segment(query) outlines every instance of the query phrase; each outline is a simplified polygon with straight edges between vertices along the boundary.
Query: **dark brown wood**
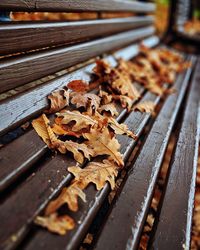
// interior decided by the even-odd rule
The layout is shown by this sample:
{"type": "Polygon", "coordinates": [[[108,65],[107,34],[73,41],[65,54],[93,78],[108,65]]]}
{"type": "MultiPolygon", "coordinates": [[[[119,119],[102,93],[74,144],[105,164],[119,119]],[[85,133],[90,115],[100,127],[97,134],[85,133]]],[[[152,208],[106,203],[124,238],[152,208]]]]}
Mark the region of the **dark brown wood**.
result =
{"type": "Polygon", "coordinates": [[[8,54],[42,48],[78,42],[85,40],[88,40],[92,38],[109,35],[122,31],[124,31],[150,24],[154,21],[152,16],[141,16],[137,17],[120,18],[99,20],[70,22],[29,22],[25,23],[17,22],[12,22],[0,25],[0,55],[8,54]]]}
{"type": "MultiPolygon", "coordinates": [[[[36,163],[39,158],[45,154],[48,150],[46,146],[38,137],[35,132],[36,131],[31,130],[20,137],[5,147],[1,149],[0,172],[0,191],[3,191],[5,189],[23,173],[33,166],[32,165],[36,163]],[[7,166],[5,169],[5,165],[7,166]]],[[[119,56],[127,60],[135,56],[138,52],[138,45],[132,45],[118,51],[114,54],[117,58],[119,56]]],[[[74,79],[80,78],[84,80],[89,80],[89,72],[92,72],[93,63],[85,68],[74,72],[74,79]]],[[[39,94],[35,90],[34,94],[35,102],[38,95],[39,99],[36,103],[32,103],[38,112],[38,114],[41,112],[42,108],[38,109],[37,105],[44,105],[44,109],[48,107],[46,100],[46,95],[49,90],[48,90],[43,97],[39,89],[39,94]],[[41,100],[45,101],[41,104],[38,104],[41,100]]],[[[12,110],[16,107],[26,106],[27,107],[30,102],[31,98],[30,93],[28,93],[28,97],[25,99],[28,100],[27,106],[22,98],[21,102],[24,105],[17,104],[19,105],[13,104],[6,112],[11,109],[13,113],[17,113],[19,118],[18,110],[12,110]]],[[[150,46],[157,44],[158,40],[155,36],[150,39],[145,39],[143,43],[150,46]]],[[[112,66],[116,66],[116,62],[110,55],[105,58],[112,66]]],[[[123,110],[120,114],[118,118],[120,119],[127,113],[123,110]]],[[[65,86],[67,81],[63,81],[65,86]]],[[[143,89],[140,87],[141,94],[143,89]]],[[[19,99],[22,97],[20,95],[19,99]]],[[[5,105],[5,107],[10,105],[5,105]]],[[[24,114],[26,112],[21,112],[24,114]]],[[[30,118],[30,114],[28,117],[30,118]]]]}
{"type": "Polygon", "coordinates": [[[151,201],[156,181],[162,161],[169,138],[171,132],[188,84],[192,69],[188,69],[186,72],[178,76],[175,86],[178,91],[178,94],[169,96],[163,106],[152,128],[138,157],[132,166],[125,184],[120,195],[117,199],[114,207],[113,207],[111,215],[108,217],[97,244],[96,249],[122,249],[126,248],[131,249],[137,249],[139,240],[151,201]]]}
{"type": "MultiPolygon", "coordinates": [[[[69,82],[76,79],[82,79],[86,81],[90,81],[90,73],[92,72],[93,64],[85,67],[81,69],[63,76],[57,78],[39,86],[29,90],[21,94],[5,100],[0,103],[0,115],[1,119],[0,128],[0,135],[4,134],[11,129],[12,129],[33,117],[42,112],[43,110],[48,108],[48,102],[46,96],[54,90],[60,88],[64,86],[69,82]]],[[[116,52],[116,56],[123,58],[127,60],[134,56],[138,53],[138,45],[131,45],[126,48],[124,48],[116,52]]],[[[159,41],[158,37],[151,37],[144,40],[143,39],[143,43],[151,47],[156,45],[159,41]]]]}
{"type": "Polygon", "coordinates": [[[185,106],[185,110],[174,154],[171,161],[170,172],[165,192],[157,225],[151,248],[152,249],[161,249],[165,250],[172,249],[183,249],[184,244],[186,249],[190,249],[191,230],[195,188],[196,174],[198,158],[198,154],[200,126],[200,108],[199,104],[200,96],[200,87],[199,83],[200,75],[200,58],[192,80],[192,85],[189,94],[188,99],[185,106]],[[173,224],[172,220],[173,217],[173,224]]]}
{"type": "MultiPolygon", "coordinates": [[[[0,233],[0,237],[1,247],[5,247],[9,248],[14,246],[20,242],[20,240],[24,238],[26,234],[30,229],[31,225],[30,225],[35,215],[42,211],[44,207],[51,198],[53,196],[57,194],[58,190],[72,179],[72,175],[67,173],[67,167],[71,166],[77,163],[69,157],[65,155],[64,156],[56,155],[52,160],[47,158],[46,162],[34,166],[35,174],[30,176],[30,177],[16,188],[12,193],[5,197],[0,208],[0,214],[1,226],[0,231],[6,227],[7,229],[0,233]],[[11,237],[13,234],[17,235],[17,240],[14,242],[12,242],[11,237]],[[16,212],[11,214],[11,213],[11,209],[16,212]],[[27,198],[31,196],[31,199],[27,198]],[[34,195],[31,194],[34,192],[34,195]]],[[[122,146],[122,153],[131,152],[128,146],[132,140],[125,138],[121,140],[122,146]]],[[[137,125],[141,128],[142,120],[135,119],[137,125]]],[[[127,120],[131,130],[133,124],[130,119],[127,120]]],[[[142,115],[139,114],[139,118],[141,115],[144,119],[148,119],[144,114],[142,115]]],[[[96,191],[92,194],[95,195],[96,191]]],[[[87,202],[87,207],[89,204],[87,202]]],[[[78,213],[80,216],[80,211],[78,213]]]]}
{"type": "MultiPolygon", "coordinates": [[[[26,249],[30,250],[34,248],[34,245],[38,249],[49,249],[49,246],[52,250],[57,248],[62,249],[68,249],[66,250],[78,249],[78,248],[86,233],[88,229],[96,215],[110,191],[110,187],[107,183],[104,188],[100,191],[98,193],[93,185],[89,185],[85,192],[86,193],[87,201],[86,203],[80,202],[80,210],[76,213],[70,214],[78,223],[75,230],[69,231],[66,237],[62,237],[56,236],[49,234],[49,232],[39,229],[34,234],[30,241],[26,243],[22,249],[26,249]]],[[[132,112],[127,118],[124,122],[127,126],[139,136],[150,118],[150,114],[142,114],[139,112],[132,112]]],[[[121,152],[125,161],[126,162],[136,143],[134,140],[125,136],[118,136],[121,146],[121,152]]],[[[157,104],[161,98],[149,93],[148,92],[143,98],[143,100],[150,100],[157,104]]]]}
{"type": "Polygon", "coordinates": [[[144,38],[153,34],[155,30],[153,27],[149,27],[145,28],[142,28],[131,31],[125,32],[105,38],[99,39],[94,41],[88,42],[82,44],[56,49],[52,49],[47,52],[34,53],[31,55],[21,56],[14,59],[5,59],[1,61],[0,66],[0,92],[5,91],[37,79],[54,73],[58,71],[82,62],[106,52],[125,46],[137,40],[144,38]]]}
{"type": "Polygon", "coordinates": [[[128,0],[124,1],[120,0],[102,0],[98,1],[94,0],[83,0],[85,1],[79,0],[38,0],[1,0],[0,4],[0,8],[4,10],[19,11],[37,12],[39,11],[60,12],[58,11],[64,12],[71,11],[69,12],[78,11],[106,11],[113,12],[111,11],[118,12],[116,11],[125,12],[150,12],[155,10],[155,5],[151,3],[132,2],[128,0]]]}

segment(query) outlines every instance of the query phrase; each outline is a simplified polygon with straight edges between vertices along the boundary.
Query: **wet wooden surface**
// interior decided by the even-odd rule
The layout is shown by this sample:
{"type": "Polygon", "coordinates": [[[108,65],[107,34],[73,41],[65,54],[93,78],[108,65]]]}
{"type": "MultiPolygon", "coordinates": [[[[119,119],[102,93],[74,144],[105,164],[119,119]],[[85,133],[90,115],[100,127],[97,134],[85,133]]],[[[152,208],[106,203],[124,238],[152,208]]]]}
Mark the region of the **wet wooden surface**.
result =
{"type": "Polygon", "coordinates": [[[113,12],[111,11],[117,12],[117,11],[121,12],[125,11],[126,12],[151,12],[155,10],[155,4],[150,3],[146,3],[127,1],[125,2],[121,0],[108,0],[110,1],[104,0],[99,1],[93,0],[51,0],[22,0],[24,1],[18,0],[1,0],[0,4],[0,8],[5,10],[26,11],[30,12],[37,11],[35,12],[42,11],[55,11],[59,12],[60,11],[64,12],[69,11],[106,11],[113,12]]]}
{"type": "Polygon", "coordinates": [[[143,26],[152,24],[153,20],[153,16],[139,16],[141,17],[118,18],[113,19],[97,20],[87,21],[65,22],[47,22],[43,21],[31,22],[12,22],[2,23],[0,26],[0,55],[33,50],[35,49],[48,48],[54,46],[63,45],[79,42],[86,40],[90,40],[93,38],[107,36],[115,33],[132,29],[143,26]]]}
{"type": "Polygon", "coordinates": [[[187,102],[185,104],[185,109],[176,147],[174,154],[172,158],[168,180],[164,194],[162,205],[160,207],[160,214],[157,220],[155,234],[152,241],[151,249],[178,249],[182,250],[185,245],[185,249],[190,249],[191,229],[195,189],[196,175],[198,156],[200,125],[200,86],[199,82],[200,78],[200,59],[199,59],[192,81],[192,85],[188,94],[187,102]]]}

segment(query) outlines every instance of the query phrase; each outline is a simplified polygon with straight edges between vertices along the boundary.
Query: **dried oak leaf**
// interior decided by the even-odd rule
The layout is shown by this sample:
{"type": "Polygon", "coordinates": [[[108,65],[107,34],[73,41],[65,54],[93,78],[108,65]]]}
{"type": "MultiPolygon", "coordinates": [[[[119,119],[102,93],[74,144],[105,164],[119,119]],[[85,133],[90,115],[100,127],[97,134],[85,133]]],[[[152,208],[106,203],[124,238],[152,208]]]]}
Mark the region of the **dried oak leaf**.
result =
{"type": "Polygon", "coordinates": [[[71,230],[75,227],[75,223],[73,219],[67,215],[59,216],[55,213],[52,214],[46,217],[37,216],[34,222],[38,225],[39,225],[46,228],[51,232],[56,233],[61,235],[65,235],[67,232],[67,231],[71,230]]]}
{"type": "Polygon", "coordinates": [[[98,96],[101,97],[101,102],[103,105],[111,103],[111,102],[113,98],[111,94],[110,96],[107,92],[100,89],[98,96]]]}
{"type": "Polygon", "coordinates": [[[59,196],[54,200],[49,203],[45,210],[45,215],[49,215],[57,211],[62,205],[67,204],[69,209],[74,212],[78,211],[78,198],[80,198],[85,202],[86,202],[86,198],[85,194],[80,187],[78,182],[76,181],[75,181],[68,187],[64,187],[61,192],[59,196]]]}
{"type": "Polygon", "coordinates": [[[51,128],[49,119],[47,118],[45,114],[43,114],[43,115],[36,119],[32,121],[32,125],[35,130],[37,133],[43,140],[47,145],[50,148],[52,148],[52,143],[56,141],[57,139],[57,138],[54,133],[52,129],[51,128]]]}
{"type": "Polygon", "coordinates": [[[82,143],[80,144],[76,142],[74,142],[70,140],[64,142],[59,140],[58,139],[55,143],[54,141],[53,147],[58,149],[62,154],[64,154],[68,151],[73,153],[74,159],[78,162],[82,164],[84,161],[84,157],[88,159],[94,154],[93,150],[89,148],[86,144],[82,143]]]}
{"type": "Polygon", "coordinates": [[[72,126],[72,131],[80,131],[80,130],[88,127],[89,126],[93,126],[98,124],[98,122],[96,121],[88,115],[84,115],[82,114],[78,111],[68,111],[66,110],[61,113],[57,113],[57,116],[61,118],[62,118],[61,123],[62,124],[68,124],[73,121],[75,121],[75,125],[72,126]]]}
{"type": "Polygon", "coordinates": [[[136,100],[140,97],[140,94],[133,84],[131,80],[127,74],[123,74],[118,71],[117,69],[113,69],[114,75],[114,80],[110,80],[110,82],[109,82],[113,89],[117,90],[121,95],[126,95],[131,98],[131,99],[136,100]]]}
{"type": "Polygon", "coordinates": [[[151,101],[142,101],[144,102],[140,102],[133,106],[133,110],[136,111],[151,113],[153,114],[155,109],[155,103],[154,103],[151,101]]]}
{"type": "Polygon", "coordinates": [[[121,95],[113,95],[113,99],[115,100],[119,100],[123,108],[125,108],[129,111],[130,111],[133,104],[133,100],[127,96],[121,95]]]}
{"type": "Polygon", "coordinates": [[[67,84],[67,86],[68,88],[76,92],[84,92],[88,90],[89,88],[88,83],[82,80],[74,80],[70,82],[67,84]]]}
{"type": "Polygon", "coordinates": [[[114,118],[110,117],[109,119],[108,117],[108,125],[114,130],[115,134],[117,134],[121,135],[125,134],[133,138],[133,139],[137,139],[137,137],[133,132],[128,129],[127,125],[122,123],[123,124],[119,124],[114,118]]]}
{"type": "Polygon", "coordinates": [[[119,113],[118,112],[114,104],[113,103],[109,103],[109,104],[102,105],[98,110],[98,112],[103,113],[104,113],[104,111],[108,112],[113,116],[118,116],[119,113]]]}
{"type": "Polygon", "coordinates": [[[114,189],[115,185],[115,177],[117,177],[118,171],[118,166],[112,161],[107,160],[103,160],[103,163],[97,162],[92,162],[87,165],[83,170],[79,167],[73,166],[75,167],[69,167],[69,172],[70,172],[75,176],[75,180],[80,182],[81,183],[83,188],[86,188],[90,182],[95,183],[97,190],[103,189],[107,180],[110,184],[111,188],[114,189]]]}
{"type": "Polygon", "coordinates": [[[93,150],[94,154],[93,156],[104,155],[108,155],[113,160],[120,166],[123,166],[124,164],[121,153],[119,152],[120,146],[120,145],[116,138],[111,138],[111,136],[108,129],[106,128],[101,129],[101,130],[93,128],[90,131],[90,133],[85,133],[83,134],[84,138],[88,140],[88,141],[85,142],[86,145],[93,150]]]}
{"type": "Polygon", "coordinates": [[[100,97],[94,94],[90,93],[79,93],[73,92],[75,93],[71,93],[71,98],[72,96],[71,103],[75,105],[76,105],[77,109],[78,108],[82,107],[87,108],[88,104],[89,105],[96,110],[96,108],[97,110],[100,104],[100,97]]]}
{"type": "Polygon", "coordinates": [[[151,92],[159,96],[163,95],[163,94],[165,91],[163,88],[156,84],[151,82],[149,82],[146,86],[145,84],[145,88],[151,92]]]}
{"type": "Polygon", "coordinates": [[[111,74],[110,73],[112,69],[112,68],[109,64],[109,63],[104,60],[97,60],[96,63],[95,67],[93,69],[93,74],[94,72],[97,76],[101,77],[107,74],[111,74]]]}
{"type": "Polygon", "coordinates": [[[90,156],[94,154],[93,153],[92,149],[88,148],[86,144],[83,143],[81,144],[71,141],[66,141],[64,142],[58,139],[55,135],[49,123],[49,121],[47,117],[43,114],[42,116],[32,122],[34,128],[38,134],[43,140],[47,145],[48,147],[52,149],[56,149],[60,152],[64,154],[68,151],[73,153],[75,160],[79,162],[79,163],[83,163],[84,159],[84,155],[87,159],[90,159],[90,156]]]}
{"type": "Polygon", "coordinates": [[[46,112],[50,113],[54,113],[62,109],[67,106],[69,106],[70,91],[69,90],[61,89],[63,90],[56,91],[52,93],[48,96],[48,98],[50,101],[50,109],[46,112]]]}

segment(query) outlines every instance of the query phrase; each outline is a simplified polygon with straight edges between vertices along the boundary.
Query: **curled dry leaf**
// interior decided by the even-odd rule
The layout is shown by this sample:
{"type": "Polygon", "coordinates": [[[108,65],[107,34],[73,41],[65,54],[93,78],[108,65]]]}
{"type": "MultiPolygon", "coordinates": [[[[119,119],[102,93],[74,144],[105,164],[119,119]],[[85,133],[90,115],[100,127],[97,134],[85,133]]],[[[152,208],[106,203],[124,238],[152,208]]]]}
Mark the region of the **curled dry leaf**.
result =
{"type": "Polygon", "coordinates": [[[133,100],[130,98],[126,96],[122,95],[113,95],[113,99],[115,100],[119,100],[123,108],[127,108],[128,111],[130,111],[133,104],[133,100]]]}
{"type": "Polygon", "coordinates": [[[79,93],[73,92],[75,93],[71,93],[72,98],[71,101],[72,104],[76,105],[77,109],[78,108],[82,107],[87,108],[88,104],[89,105],[96,110],[96,108],[97,110],[100,104],[100,97],[94,94],[88,93],[79,93]]]}
{"type": "Polygon", "coordinates": [[[92,162],[90,163],[83,169],[80,168],[75,166],[68,169],[75,177],[75,181],[81,182],[82,186],[82,187],[86,188],[90,182],[95,183],[97,190],[98,190],[102,189],[107,181],[109,182],[112,189],[114,189],[115,185],[115,177],[117,177],[118,171],[118,166],[112,161],[107,160],[103,160],[103,163],[97,162],[92,162]]]}
{"type": "Polygon", "coordinates": [[[36,119],[32,121],[32,125],[37,133],[43,140],[47,145],[50,148],[52,148],[52,143],[53,143],[58,140],[54,133],[52,129],[51,128],[49,119],[47,118],[45,114],[43,114],[43,115],[36,119]]]}
{"type": "Polygon", "coordinates": [[[145,88],[151,92],[159,96],[162,96],[165,91],[163,88],[156,84],[151,82],[149,82],[146,86],[145,84],[145,88]]]}
{"type": "Polygon", "coordinates": [[[61,89],[63,90],[56,91],[52,93],[48,96],[48,98],[50,101],[50,110],[49,108],[48,113],[54,113],[62,109],[67,106],[69,106],[70,91],[69,90],[61,89]]]}
{"type": "Polygon", "coordinates": [[[98,95],[99,95],[100,98],[101,96],[101,103],[104,105],[111,103],[112,99],[113,99],[112,96],[113,95],[110,95],[106,92],[102,90],[100,90],[98,95]]]}
{"type": "Polygon", "coordinates": [[[133,110],[136,111],[151,113],[153,114],[155,109],[155,104],[151,101],[142,101],[144,102],[140,102],[135,105],[134,104],[133,110]]]}
{"type": "Polygon", "coordinates": [[[140,94],[131,81],[128,75],[120,73],[117,69],[113,69],[114,75],[114,80],[110,80],[110,84],[112,88],[116,90],[122,95],[126,95],[131,98],[131,99],[136,100],[140,97],[140,94]]]}
{"type": "Polygon", "coordinates": [[[109,63],[104,60],[98,60],[96,61],[96,65],[93,69],[93,71],[97,76],[101,77],[107,74],[110,74],[112,69],[112,68],[109,64],[109,63]]]}
{"type": "Polygon", "coordinates": [[[88,160],[93,154],[93,153],[92,149],[88,148],[84,143],[80,144],[72,141],[66,141],[64,142],[58,139],[55,135],[49,123],[49,121],[47,117],[43,114],[42,116],[32,122],[34,128],[38,134],[43,140],[47,145],[48,147],[52,149],[56,149],[63,154],[64,154],[68,151],[73,153],[75,160],[79,162],[79,163],[83,163],[84,159],[84,155],[88,160]]]}
{"type": "Polygon", "coordinates": [[[69,187],[64,187],[61,192],[59,196],[54,200],[50,202],[46,208],[45,213],[45,215],[49,215],[55,212],[62,206],[65,204],[67,204],[69,209],[74,212],[78,211],[78,198],[80,198],[85,202],[86,202],[86,198],[84,193],[80,187],[78,182],[75,181],[75,182],[70,185],[69,187]]]}
{"type": "Polygon", "coordinates": [[[115,134],[117,134],[121,135],[125,134],[133,138],[133,139],[137,139],[137,136],[132,132],[128,129],[127,125],[122,123],[123,124],[119,124],[114,118],[110,117],[108,120],[108,125],[114,130],[115,134]]]}
{"type": "Polygon", "coordinates": [[[67,215],[59,216],[55,213],[52,214],[46,217],[37,216],[34,222],[38,225],[39,225],[46,228],[50,231],[54,233],[61,234],[59,235],[64,235],[66,234],[68,230],[71,230],[75,227],[75,223],[73,219],[67,215]]]}
{"type": "Polygon", "coordinates": [[[57,113],[57,116],[61,118],[62,118],[61,123],[62,124],[68,124],[73,121],[77,122],[73,125],[72,130],[75,131],[80,131],[80,130],[88,127],[89,126],[93,126],[98,124],[98,122],[93,119],[88,115],[84,115],[82,114],[78,111],[67,111],[67,110],[61,113],[57,113]]]}
{"type": "Polygon", "coordinates": [[[92,128],[90,132],[91,133],[84,133],[83,135],[88,141],[85,142],[86,145],[93,150],[94,154],[94,156],[103,155],[107,155],[120,166],[123,166],[124,164],[121,153],[119,152],[120,146],[120,145],[116,138],[111,138],[111,136],[108,129],[106,128],[101,129],[101,130],[93,128],[92,128]]]}
{"type": "Polygon", "coordinates": [[[98,110],[100,113],[104,113],[104,111],[108,112],[113,116],[118,116],[119,113],[118,112],[114,104],[113,103],[109,103],[109,104],[102,105],[98,110]]]}
{"type": "Polygon", "coordinates": [[[70,82],[67,84],[67,86],[68,88],[76,92],[84,92],[88,90],[89,88],[88,83],[82,80],[74,80],[70,82]]]}

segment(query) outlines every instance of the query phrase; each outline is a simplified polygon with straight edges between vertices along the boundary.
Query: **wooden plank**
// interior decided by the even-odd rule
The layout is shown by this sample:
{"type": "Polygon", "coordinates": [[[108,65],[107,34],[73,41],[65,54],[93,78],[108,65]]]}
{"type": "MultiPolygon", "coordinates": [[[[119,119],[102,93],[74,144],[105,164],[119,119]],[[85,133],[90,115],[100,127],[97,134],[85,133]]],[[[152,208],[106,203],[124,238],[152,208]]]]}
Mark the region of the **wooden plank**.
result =
{"type": "MultiPolygon", "coordinates": [[[[45,154],[48,150],[45,144],[36,135],[34,130],[31,130],[20,137],[11,143],[1,149],[0,154],[1,154],[0,167],[0,191],[3,191],[5,189],[19,177],[30,168],[37,162],[39,158],[45,154]],[[16,161],[16,155],[18,156],[16,161]]],[[[46,95],[50,89],[47,89],[47,85],[43,92],[39,90],[33,92],[33,94],[29,93],[26,97],[27,103],[21,100],[20,102],[21,95],[16,105],[15,101],[10,108],[7,103],[5,106],[8,110],[12,110],[12,114],[18,114],[17,117],[19,117],[19,111],[14,109],[17,108],[26,107],[26,111],[32,96],[35,98],[35,102],[32,102],[33,106],[38,110],[38,115],[42,109],[47,109],[48,105],[46,99],[46,95]],[[41,105],[39,110],[37,104],[41,105]],[[41,95],[45,92],[45,96],[41,95]],[[24,105],[20,105],[21,102],[24,105]],[[36,98],[39,97],[39,99],[36,98]]],[[[129,60],[138,53],[138,45],[132,45],[127,47],[116,52],[114,56],[129,60]]],[[[85,80],[89,80],[88,72],[90,72],[94,65],[91,65],[83,69],[79,72],[74,72],[75,76],[75,79],[80,78],[85,80]]],[[[156,36],[145,40],[143,42],[145,45],[150,47],[156,45],[159,41],[156,36]]],[[[63,81],[64,86],[70,79],[63,81]]],[[[5,115],[8,112],[6,108],[1,108],[3,110],[5,109],[5,115]]],[[[109,60],[110,64],[112,61],[112,66],[114,66],[114,61],[109,60]]],[[[26,112],[22,111],[23,116],[26,112]]],[[[30,118],[30,114],[26,117],[30,118]]],[[[18,118],[14,118],[15,122],[18,118]]],[[[35,112],[31,114],[33,115],[35,115],[35,112]]],[[[9,119],[6,116],[5,119],[9,119]]],[[[52,86],[55,88],[55,85],[52,86]]]]}
{"type": "MultiPolygon", "coordinates": [[[[48,150],[46,146],[39,138],[33,129],[20,137],[11,143],[1,149],[0,154],[1,154],[0,169],[0,191],[3,191],[5,189],[23,173],[33,166],[32,165],[36,163],[40,157],[44,155],[48,150]],[[16,161],[16,155],[18,156],[16,161]]],[[[51,88],[47,85],[45,85],[45,89],[41,91],[41,87],[34,89],[27,93],[25,93],[25,97],[20,95],[18,100],[16,103],[16,96],[14,99],[11,107],[10,105],[11,101],[5,103],[1,110],[3,110],[8,117],[6,117],[1,113],[2,117],[6,120],[11,116],[10,112],[15,115],[19,118],[19,108],[22,115],[26,115],[27,118],[30,119],[31,115],[35,115],[35,112],[28,114],[26,114],[30,103],[39,114],[43,109],[47,109],[48,107],[46,96],[50,91],[51,93],[51,88]],[[30,99],[34,97],[34,100],[30,99]],[[26,110],[21,110],[23,108],[26,110]]],[[[94,66],[94,63],[82,69],[74,72],[73,73],[73,79],[70,75],[64,76],[68,78],[58,82],[59,86],[56,87],[61,87],[71,80],[80,78],[84,80],[89,81],[89,74],[94,66]]],[[[115,56],[128,60],[135,56],[138,53],[139,49],[138,45],[131,45],[116,52],[115,56]]],[[[151,47],[157,44],[159,40],[155,37],[144,40],[143,42],[145,45],[151,47]]],[[[110,55],[104,58],[109,61],[112,66],[116,66],[116,62],[110,55]]],[[[125,114],[125,109],[120,115],[121,118],[125,114]]],[[[15,117],[13,119],[16,123],[18,118],[15,117]]],[[[55,89],[55,82],[51,87],[55,89]]],[[[9,127],[9,123],[5,126],[9,127]]],[[[21,117],[22,120],[25,119],[21,117]]]]}
{"type": "Polygon", "coordinates": [[[128,177],[124,185],[121,193],[117,199],[111,213],[107,219],[107,220],[99,238],[95,249],[122,249],[126,248],[131,249],[137,249],[139,240],[151,201],[156,181],[171,132],[174,124],[183,99],[189,80],[192,71],[192,67],[178,77],[175,86],[178,91],[178,94],[169,96],[163,106],[152,128],[138,157],[131,167],[128,177]]]}
{"type": "MultiPolygon", "coordinates": [[[[72,179],[72,175],[67,172],[66,168],[77,163],[68,156],[64,155],[62,156],[59,154],[52,159],[48,159],[43,163],[34,166],[35,170],[35,174],[30,176],[16,187],[11,193],[6,195],[1,205],[0,210],[0,219],[1,223],[0,234],[0,247],[5,248],[12,248],[16,245],[23,239],[30,229],[30,224],[35,216],[40,212],[51,198],[57,194],[58,190],[72,179]],[[16,241],[12,242],[12,237],[14,234],[17,238],[16,241]],[[6,227],[6,230],[1,230],[6,227]],[[34,194],[32,194],[34,190],[34,194]]],[[[127,137],[123,137],[125,138],[121,141],[122,145],[122,150],[124,150],[130,142],[130,138],[127,143],[127,137]]],[[[141,121],[135,120],[139,127],[142,123],[141,121]]],[[[129,120],[129,124],[132,130],[132,124],[129,120]]],[[[130,153],[129,151],[125,151],[130,153]]]]}
{"type": "Polygon", "coordinates": [[[30,55],[21,56],[14,59],[7,59],[1,60],[0,67],[0,92],[2,92],[24,84],[56,72],[63,69],[85,61],[91,58],[102,54],[103,53],[125,46],[137,40],[144,38],[153,34],[155,29],[152,27],[148,27],[146,28],[142,28],[131,31],[120,33],[116,35],[111,36],[93,41],[67,47],[54,49],[49,50],[49,51],[34,53],[30,55]]]}
{"type": "MultiPolygon", "coordinates": [[[[86,81],[90,81],[90,75],[93,65],[89,65],[81,69],[63,76],[57,78],[39,86],[33,89],[31,89],[21,94],[5,100],[0,103],[0,115],[1,119],[0,128],[0,135],[4,134],[11,129],[12,129],[40,113],[44,110],[48,108],[48,102],[46,96],[56,89],[65,86],[67,82],[78,79],[82,79],[86,81]]],[[[121,57],[127,60],[134,56],[138,53],[138,44],[134,45],[131,45],[126,48],[119,50],[116,54],[116,56],[121,57]]],[[[144,45],[151,47],[157,45],[160,39],[154,36],[143,40],[144,45]]]]}
{"type": "Polygon", "coordinates": [[[60,45],[78,42],[89,39],[102,36],[110,35],[118,32],[132,29],[146,25],[152,24],[153,20],[154,20],[152,16],[138,16],[140,17],[117,18],[113,19],[97,20],[88,21],[66,22],[9,22],[5,24],[1,24],[0,29],[0,53],[1,55],[18,52],[60,45]]]}
{"type": "Polygon", "coordinates": [[[77,12],[86,11],[93,11],[124,12],[151,12],[155,10],[155,4],[149,3],[134,2],[126,0],[125,1],[119,0],[108,0],[110,1],[104,0],[99,1],[93,0],[83,0],[85,1],[79,0],[22,0],[24,1],[18,0],[1,0],[0,5],[1,10],[21,11],[36,12],[40,11],[55,12],[60,12],[58,11],[64,12],[71,11],[69,12],[79,11],[77,12]]]}
{"type": "MultiPolygon", "coordinates": [[[[70,213],[78,224],[74,230],[68,232],[68,234],[64,237],[59,236],[50,234],[49,232],[44,230],[38,229],[34,234],[29,241],[25,243],[24,247],[20,247],[23,249],[32,250],[34,246],[38,249],[49,249],[50,246],[52,250],[59,248],[64,250],[65,249],[69,250],[78,249],[81,242],[86,235],[87,231],[96,215],[110,191],[110,187],[107,183],[102,190],[98,192],[93,185],[89,185],[85,191],[87,199],[87,203],[80,202],[80,210],[75,213],[70,213]]],[[[127,126],[139,136],[150,118],[150,114],[148,114],[137,112],[132,112],[124,122],[127,126]]],[[[121,152],[125,161],[127,160],[135,145],[136,145],[136,141],[132,140],[132,139],[125,136],[118,136],[121,146],[121,152]]],[[[160,98],[151,93],[147,93],[142,100],[151,100],[156,104],[159,102],[160,98]]]]}
{"type": "Polygon", "coordinates": [[[185,105],[185,109],[181,126],[174,154],[172,158],[169,177],[168,177],[166,189],[163,196],[163,200],[161,205],[161,209],[156,226],[156,230],[152,240],[151,249],[184,249],[190,249],[190,245],[192,222],[192,218],[194,202],[196,173],[198,156],[200,125],[200,87],[199,83],[200,75],[200,60],[199,58],[192,81],[192,85],[190,89],[188,99],[185,105]],[[173,223],[170,222],[173,217],[173,223]]]}

